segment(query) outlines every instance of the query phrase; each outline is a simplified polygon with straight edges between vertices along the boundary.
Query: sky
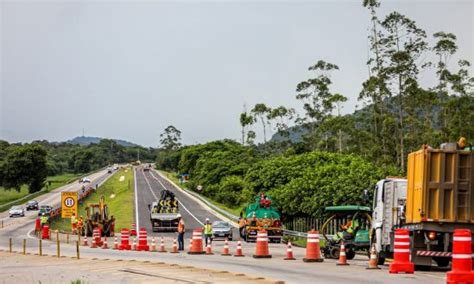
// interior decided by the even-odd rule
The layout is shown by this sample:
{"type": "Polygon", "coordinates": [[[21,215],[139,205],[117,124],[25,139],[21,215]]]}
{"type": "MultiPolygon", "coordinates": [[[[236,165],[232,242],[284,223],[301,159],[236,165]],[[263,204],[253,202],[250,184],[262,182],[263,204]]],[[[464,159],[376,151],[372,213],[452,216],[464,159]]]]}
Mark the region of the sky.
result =
{"type": "MultiPolygon", "coordinates": [[[[334,1],[53,1],[0,1],[0,139],[12,142],[28,142],[34,140],[64,141],[80,135],[93,136],[123,139],[146,146],[158,147],[159,136],[168,125],[173,125],[182,131],[183,144],[191,144],[226,138],[240,139],[239,113],[262,101],[271,107],[282,105],[295,108],[302,115],[301,103],[295,99],[297,83],[312,76],[306,69],[320,59],[337,64],[340,70],[333,74],[333,90],[347,96],[349,100],[344,106],[343,113],[351,113],[362,104],[357,99],[362,83],[368,76],[367,65],[368,47],[367,36],[371,17],[359,0],[334,1]]],[[[446,1],[407,0],[403,1],[383,1],[379,11],[380,18],[396,9],[412,19],[430,35],[439,30],[457,34],[459,50],[452,63],[461,58],[474,62],[474,1],[446,1]]],[[[432,70],[419,74],[426,86],[433,83],[432,70]]],[[[260,128],[255,126],[258,138],[262,139],[260,128]]]]}

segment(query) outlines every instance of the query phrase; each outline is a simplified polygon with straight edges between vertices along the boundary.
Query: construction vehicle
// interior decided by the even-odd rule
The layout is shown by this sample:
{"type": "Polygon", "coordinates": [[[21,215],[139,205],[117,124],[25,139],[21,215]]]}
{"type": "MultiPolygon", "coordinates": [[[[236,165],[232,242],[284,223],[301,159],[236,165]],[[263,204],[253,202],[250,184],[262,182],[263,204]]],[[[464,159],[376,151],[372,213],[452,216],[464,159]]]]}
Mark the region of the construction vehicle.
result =
{"type": "Polygon", "coordinates": [[[115,220],[113,216],[109,216],[108,207],[106,203],[103,195],[99,198],[99,203],[88,203],[86,209],[86,217],[84,227],[84,236],[92,236],[94,229],[100,229],[101,235],[108,237],[114,236],[114,225],[115,220]]]}
{"type": "Polygon", "coordinates": [[[408,158],[407,179],[399,178],[387,178],[378,182],[375,188],[373,208],[371,242],[375,243],[379,258],[379,264],[383,264],[386,257],[392,257],[394,244],[394,232],[396,228],[404,228],[410,231],[411,259],[414,264],[420,266],[431,266],[434,261],[439,267],[447,267],[451,261],[453,230],[463,228],[474,230],[474,151],[457,146],[454,142],[442,145],[442,149],[434,149],[426,145],[420,150],[409,154],[408,158]]]}
{"type": "Polygon", "coordinates": [[[243,233],[245,242],[256,241],[258,231],[264,228],[267,232],[268,236],[270,242],[280,243],[282,238],[282,224],[280,215],[276,208],[272,204],[272,198],[269,196],[262,193],[255,198],[255,202],[248,205],[245,210],[241,215],[245,220],[245,227],[243,233]]]}
{"type": "Polygon", "coordinates": [[[178,215],[179,211],[179,205],[178,201],[175,197],[174,193],[168,190],[162,190],[161,192],[160,199],[153,202],[151,205],[149,203],[148,207],[150,211],[150,219],[152,226],[153,233],[154,232],[171,230],[172,231],[177,231],[178,227],[179,219],[178,215]]]}
{"type": "Polygon", "coordinates": [[[350,205],[345,205],[341,206],[331,206],[325,208],[325,212],[330,214],[329,216],[325,221],[320,231],[326,241],[326,246],[322,249],[325,258],[339,259],[340,247],[341,242],[329,237],[327,233],[330,226],[335,222],[332,221],[336,219],[336,223],[341,224],[346,223],[348,216],[351,216],[353,222],[357,221],[357,227],[354,222],[354,229],[351,234],[340,233],[343,237],[346,255],[347,259],[350,260],[354,258],[357,252],[365,252],[368,254],[370,247],[370,239],[369,235],[371,222],[371,210],[368,206],[350,205]]]}

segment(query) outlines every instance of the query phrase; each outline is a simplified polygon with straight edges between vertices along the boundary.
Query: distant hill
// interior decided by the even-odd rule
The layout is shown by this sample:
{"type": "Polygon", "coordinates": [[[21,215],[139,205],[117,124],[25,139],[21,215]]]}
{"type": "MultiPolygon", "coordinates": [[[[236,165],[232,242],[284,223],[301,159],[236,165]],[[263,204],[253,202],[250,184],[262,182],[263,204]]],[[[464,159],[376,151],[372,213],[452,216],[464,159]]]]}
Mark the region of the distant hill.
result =
{"type": "MultiPolygon", "coordinates": [[[[78,145],[83,145],[85,146],[91,144],[98,144],[103,138],[97,137],[83,136],[79,136],[67,141],[66,142],[66,143],[78,145]]],[[[110,139],[113,140],[118,144],[125,147],[131,147],[140,146],[138,145],[124,140],[116,139],[110,139]]]]}

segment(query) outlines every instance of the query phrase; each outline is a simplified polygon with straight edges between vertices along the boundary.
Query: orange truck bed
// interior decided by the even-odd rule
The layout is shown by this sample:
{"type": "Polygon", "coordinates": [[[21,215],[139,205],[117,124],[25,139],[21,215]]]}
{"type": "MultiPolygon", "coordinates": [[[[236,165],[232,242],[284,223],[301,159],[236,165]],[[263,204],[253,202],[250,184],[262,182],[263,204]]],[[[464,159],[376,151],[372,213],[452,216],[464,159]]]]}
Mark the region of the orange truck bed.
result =
{"type": "Polygon", "coordinates": [[[454,150],[437,150],[426,148],[409,154],[408,159],[407,177],[408,183],[407,187],[406,220],[407,223],[433,222],[448,223],[474,223],[474,186],[473,182],[474,172],[474,152],[470,151],[454,150]]]}

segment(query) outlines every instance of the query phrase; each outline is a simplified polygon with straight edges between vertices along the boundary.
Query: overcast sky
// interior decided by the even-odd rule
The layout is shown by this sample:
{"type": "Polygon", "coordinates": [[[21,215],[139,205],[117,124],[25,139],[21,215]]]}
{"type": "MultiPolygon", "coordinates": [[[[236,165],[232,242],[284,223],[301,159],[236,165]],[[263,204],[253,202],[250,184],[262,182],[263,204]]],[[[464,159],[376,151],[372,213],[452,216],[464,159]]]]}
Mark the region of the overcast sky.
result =
{"type": "MultiPolygon", "coordinates": [[[[225,138],[240,139],[240,129],[238,117],[245,103],[248,108],[261,101],[271,106],[283,105],[295,107],[301,113],[301,106],[295,99],[295,85],[310,76],[306,68],[321,59],[337,64],[341,68],[333,77],[335,90],[350,98],[343,111],[352,112],[356,107],[362,81],[367,78],[367,35],[369,23],[369,14],[359,1],[309,1],[301,2],[289,1],[228,1],[224,3],[197,1],[178,2],[130,1],[57,1],[53,2],[25,1],[1,1],[0,139],[15,142],[26,142],[38,139],[62,141],[81,135],[84,127],[86,135],[124,139],[146,146],[157,146],[159,135],[167,125],[172,124],[182,131],[183,142],[187,144],[225,138]]],[[[396,10],[410,17],[430,35],[441,30],[455,33],[458,37],[459,53],[452,61],[462,58],[474,62],[474,1],[384,1],[379,11],[381,16],[396,10]]],[[[428,85],[432,79],[428,71],[420,75],[428,85]]]]}

